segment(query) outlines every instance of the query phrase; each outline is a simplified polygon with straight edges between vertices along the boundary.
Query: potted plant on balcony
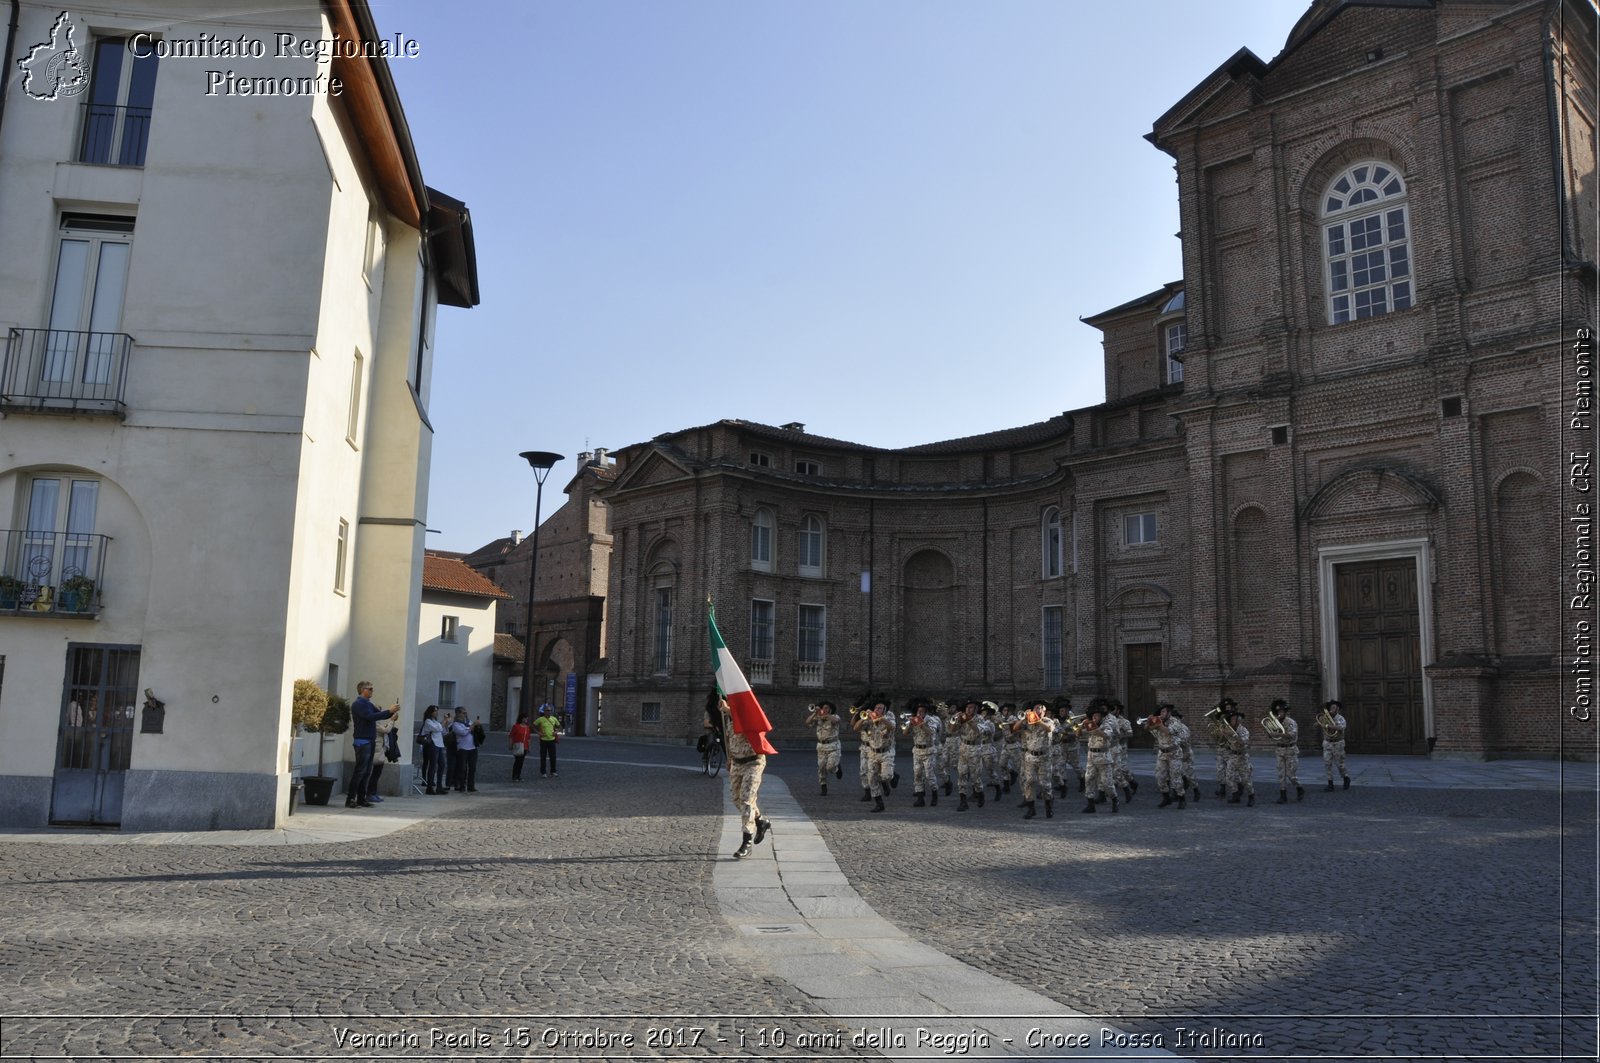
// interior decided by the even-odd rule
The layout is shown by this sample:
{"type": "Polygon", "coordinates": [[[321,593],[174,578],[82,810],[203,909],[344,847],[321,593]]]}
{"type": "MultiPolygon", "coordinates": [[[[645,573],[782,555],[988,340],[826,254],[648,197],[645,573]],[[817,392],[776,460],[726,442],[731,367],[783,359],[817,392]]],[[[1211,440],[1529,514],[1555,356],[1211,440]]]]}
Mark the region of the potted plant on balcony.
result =
{"type": "Polygon", "coordinates": [[[0,575],[0,610],[10,610],[18,608],[24,586],[21,580],[11,576],[0,575]]]}
{"type": "Polygon", "coordinates": [[[88,612],[92,610],[96,585],[94,579],[81,575],[74,575],[64,579],[57,591],[57,612],[74,613],[88,612]]]}
{"type": "Polygon", "coordinates": [[[305,731],[317,734],[318,761],[317,776],[303,778],[305,804],[326,806],[337,778],[324,775],[324,744],[327,736],[341,734],[349,728],[350,710],[348,702],[337,694],[329,694],[312,679],[295,680],[292,704],[292,721],[305,731]]]}

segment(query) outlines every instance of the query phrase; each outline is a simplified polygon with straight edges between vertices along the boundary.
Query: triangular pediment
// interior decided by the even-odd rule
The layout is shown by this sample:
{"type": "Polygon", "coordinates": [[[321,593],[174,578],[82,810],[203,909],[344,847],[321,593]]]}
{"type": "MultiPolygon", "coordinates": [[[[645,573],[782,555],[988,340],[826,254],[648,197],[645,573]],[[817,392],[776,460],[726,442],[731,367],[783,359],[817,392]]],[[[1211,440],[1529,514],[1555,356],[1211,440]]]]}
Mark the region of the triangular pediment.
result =
{"type": "Polygon", "coordinates": [[[630,464],[617,483],[613,491],[620,492],[665,483],[689,479],[693,476],[691,470],[660,450],[652,450],[630,464]]]}

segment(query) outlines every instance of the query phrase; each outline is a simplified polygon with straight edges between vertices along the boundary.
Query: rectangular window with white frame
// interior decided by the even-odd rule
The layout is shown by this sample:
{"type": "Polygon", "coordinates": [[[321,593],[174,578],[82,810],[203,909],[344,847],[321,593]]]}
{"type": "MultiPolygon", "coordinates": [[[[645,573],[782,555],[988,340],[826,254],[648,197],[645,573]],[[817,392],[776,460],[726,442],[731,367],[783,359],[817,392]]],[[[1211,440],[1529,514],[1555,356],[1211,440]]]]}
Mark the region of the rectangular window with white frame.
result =
{"type": "Polygon", "coordinates": [[[446,643],[457,643],[458,637],[459,617],[447,615],[442,617],[440,641],[446,643]]]}
{"type": "Polygon", "coordinates": [[[128,344],[121,333],[123,305],[129,269],[134,217],[64,213],[61,219],[48,331],[43,334],[43,343],[31,342],[24,351],[28,364],[20,368],[27,379],[26,393],[45,399],[87,399],[118,398],[128,344]]]}
{"type": "Polygon", "coordinates": [[[83,106],[83,128],[77,160],[84,163],[141,168],[145,163],[159,59],[155,51],[155,41],[147,35],[139,35],[133,48],[127,38],[105,38],[95,41],[88,97],[83,106]]]}
{"type": "Polygon", "coordinates": [[[349,537],[349,522],[341,518],[338,522],[336,546],[334,590],[343,595],[346,591],[347,569],[349,537]]]}
{"type": "Polygon", "coordinates": [[[1041,627],[1041,651],[1044,688],[1048,690],[1060,690],[1064,683],[1064,609],[1060,606],[1044,606],[1041,627]]]}
{"type": "Polygon", "coordinates": [[[25,604],[57,594],[65,583],[80,578],[100,583],[101,538],[95,533],[99,480],[59,475],[41,475],[31,478],[21,543],[11,548],[17,552],[4,559],[4,574],[21,582],[20,600],[25,604]]]}
{"type": "Polygon", "coordinates": [[[1128,514],[1124,519],[1124,543],[1129,546],[1155,544],[1158,540],[1158,529],[1157,514],[1152,512],[1128,514]]]}
{"type": "Polygon", "coordinates": [[[359,349],[354,350],[351,373],[349,401],[347,415],[347,426],[346,441],[354,449],[360,449],[359,435],[362,400],[364,357],[359,349]]]}
{"type": "Polygon", "coordinates": [[[1180,321],[1167,326],[1165,331],[1166,383],[1182,383],[1184,370],[1183,353],[1186,346],[1187,331],[1185,322],[1180,321]]]}

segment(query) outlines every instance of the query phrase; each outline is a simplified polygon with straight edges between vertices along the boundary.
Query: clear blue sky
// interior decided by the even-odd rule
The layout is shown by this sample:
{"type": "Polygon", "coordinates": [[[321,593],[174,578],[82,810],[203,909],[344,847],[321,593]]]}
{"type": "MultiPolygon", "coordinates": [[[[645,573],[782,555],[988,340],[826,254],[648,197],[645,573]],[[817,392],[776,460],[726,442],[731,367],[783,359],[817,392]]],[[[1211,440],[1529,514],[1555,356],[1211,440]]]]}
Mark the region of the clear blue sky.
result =
{"type": "Polygon", "coordinates": [[[429,546],[464,551],[533,523],[534,478],[517,453],[535,448],[567,454],[546,485],[544,517],[560,505],[579,450],[626,445],[723,418],[805,423],[811,433],[896,448],[1030,423],[1104,400],[1099,332],[1079,321],[1182,275],[1172,160],[1143,140],[1155,119],[1242,46],[1270,61],[1309,4],[1300,0],[771,0],[549,0],[441,5],[435,0],[371,0],[380,30],[417,38],[421,56],[391,62],[428,183],[466,201],[473,212],[483,304],[440,311],[431,413],[435,431],[429,546]]]}

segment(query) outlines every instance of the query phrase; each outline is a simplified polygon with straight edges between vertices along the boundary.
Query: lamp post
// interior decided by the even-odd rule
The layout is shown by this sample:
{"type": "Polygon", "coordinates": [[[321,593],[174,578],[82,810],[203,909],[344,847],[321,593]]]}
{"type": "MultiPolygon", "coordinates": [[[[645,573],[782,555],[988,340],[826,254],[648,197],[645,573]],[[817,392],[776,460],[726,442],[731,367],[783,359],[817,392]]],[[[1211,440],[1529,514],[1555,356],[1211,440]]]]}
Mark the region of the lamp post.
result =
{"type": "Polygon", "coordinates": [[[562,455],[550,452],[528,451],[520,454],[533,469],[537,484],[536,497],[536,507],[527,597],[524,662],[522,686],[521,711],[531,721],[533,713],[533,688],[534,648],[533,640],[534,606],[538,559],[540,510],[542,506],[542,486],[553,465],[563,459],[562,455]]]}

